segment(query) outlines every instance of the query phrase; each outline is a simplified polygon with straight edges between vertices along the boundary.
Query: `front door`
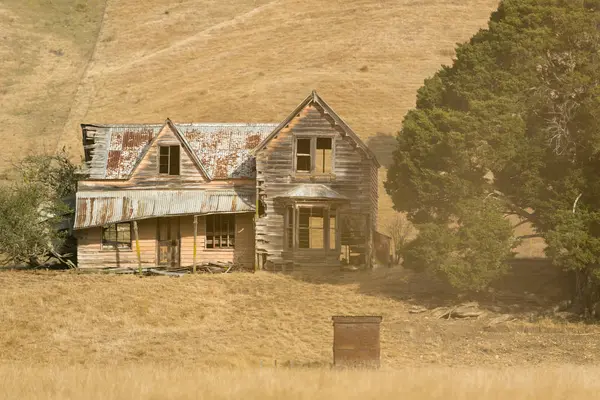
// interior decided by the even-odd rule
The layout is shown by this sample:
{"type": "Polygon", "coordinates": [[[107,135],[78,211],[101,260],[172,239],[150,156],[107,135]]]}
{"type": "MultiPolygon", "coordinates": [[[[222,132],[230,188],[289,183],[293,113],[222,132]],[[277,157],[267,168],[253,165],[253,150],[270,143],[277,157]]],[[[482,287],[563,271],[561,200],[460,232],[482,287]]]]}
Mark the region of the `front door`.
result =
{"type": "Polygon", "coordinates": [[[161,266],[165,266],[169,268],[175,268],[179,266],[180,232],[180,228],[179,217],[167,217],[165,218],[158,218],[158,264],[161,266]]]}

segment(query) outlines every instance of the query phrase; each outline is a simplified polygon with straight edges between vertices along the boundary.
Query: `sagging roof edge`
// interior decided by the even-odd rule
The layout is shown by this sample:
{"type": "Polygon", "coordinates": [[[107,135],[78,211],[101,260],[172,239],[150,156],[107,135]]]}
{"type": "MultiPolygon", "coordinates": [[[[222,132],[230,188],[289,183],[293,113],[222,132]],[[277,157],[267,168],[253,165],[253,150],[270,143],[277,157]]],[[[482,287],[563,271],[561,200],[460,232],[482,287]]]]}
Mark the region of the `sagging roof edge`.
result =
{"type": "Polygon", "coordinates": [[[312,103],[321,107],[325,112],[325,114],[330,116],[334,120],[335,124],[339,125],[344,132],[354,140],[357,144],[366,154],[368,158],[374,161],[375,164],[378,168],[382,166],[378,161],[375,155],[369,148],[360,138],[338,114],[317,94],[316,90],[313,90],[310,95],[305,98],[273,131],[253,150],[253,154],[255,155],[264,148],[273,137],[296,117],[298,113],[308,105],[312,103]]]}
{"type": "Polygon", "coordinates": [[[101,224],[96,224],[83,227],[73,227],[73,230],[80,230],[99,227],[119,223],[138,221],[156,218],[165,218],[183,216],[203,216],[221,214],[244,214],[255,213],[255,211],[221,211],[217,212],[195,213],[172,214],[157,216],[147,216],[138,218],[128,219],[124,219],[119,221],[115,221],[105,225],[101,224]]]}

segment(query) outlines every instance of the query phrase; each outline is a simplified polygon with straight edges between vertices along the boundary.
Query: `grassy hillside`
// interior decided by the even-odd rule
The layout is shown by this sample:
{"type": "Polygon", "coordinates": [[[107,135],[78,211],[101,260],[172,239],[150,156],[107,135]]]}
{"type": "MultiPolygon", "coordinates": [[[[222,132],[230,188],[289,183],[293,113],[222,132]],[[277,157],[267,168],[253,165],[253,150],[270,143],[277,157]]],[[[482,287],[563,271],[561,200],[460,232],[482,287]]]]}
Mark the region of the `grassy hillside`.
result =
{"type": "MultiPolygon", "coordinates": [[[[9,47],[5,51],[20,57],[0,57],[0,75],[3,79],[0,113],[0,139],[9,141],[12,151],[0,160],[0,170],[5,169],[10,158],[21,157],[25,150],[41,146],[67,145],[77,158],[81,153],[78,124],[86,122],[160,122],[169,117],[176,121],[281,121],[313,88],[317,90],[377,152],[383,164],[388,164],[394,141],[391,136],[400,128],[403,115],[414,105],[416,89],[444,63],[450,63],[455,43],[466,40],[485,24],[499,0],[336,0],[332,1],[246,0],[227,2],[212,0],[107,0],[105,9],[102,0],[7,0],[0,5],[0,31],[9,33],[9,47]]],[[[391,211],[391,203],[381,187],[380,207],[383,219],[391,211]]]]}
{"type": "Polygon", "coordinates": [[[373,314],[383,316],[381,339],[382,364],[385,369],[427,366],[482,366],[489,367],[528,366],[542,364],[597,364],[600,360],[597,349],[600,327],[575,323],[568,324],[532,317],[558,303],[560,296],[551,290],[557,286],[550,276],[536,276],[527,283],[524,276],[516,277],[519,284],[507,283],[489,295],[477,297],[486,314],[478,319],[460,320],[437,319],[431,311],[413,315],[407,311],[414,305],[424,305],[430,309],[447,304],[457,304],[474,298],[458,296],[427,278],[394,268],[362,273],[298,276],[279,275],[270,273],[184,276],[180,278],[119,276],[103,274],[0,272],[0,365],[84,365],[93,366],[162,364],[187,365],[197,368],[216,367],[254,367],[293,362],[297,365],[328,367],[332,359],[332,315],[350,315],[373,314]],[[512,323],[490,324],[501,313],[509,313],[518,319],[512,323]]]}
{"type": "Polygon", "coordinates": [[[6,171],[10,164],[32,151],[55,149],[61,137],[78,87],[95,45],[104,9],[104,0],[3,0],[0,4],[0,106],[0,139],[4,145],[4,150],[0,156],[0,181],[7,178],[6,171]]]}

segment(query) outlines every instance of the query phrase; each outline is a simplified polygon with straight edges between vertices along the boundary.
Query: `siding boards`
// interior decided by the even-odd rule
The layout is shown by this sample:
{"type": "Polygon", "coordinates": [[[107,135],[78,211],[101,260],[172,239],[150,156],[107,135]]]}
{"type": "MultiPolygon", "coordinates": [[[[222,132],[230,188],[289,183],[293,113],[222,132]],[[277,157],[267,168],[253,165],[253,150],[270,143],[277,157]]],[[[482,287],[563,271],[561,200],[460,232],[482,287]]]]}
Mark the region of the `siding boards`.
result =
{"type": "Polygon", "coordinates": [[[300,264],[339,264],[337,251],[325,250],[321,251],[284,251],[283,235],[284,229],[284,209],[274,202],[274,198],[282,195],[300,183],[305,182],[322,183],[352,200],[340,209],[340,214],[370,214],[371,225],[376,221],[377,205],[377,167],[373,161],[365,157],[362,150],[353,143],[351,138],[342,136],[318,109],[309,104],[285,127],[267,143],[266,147],[256,155],[258,190],[260,196],[266,207],[266,215],[256,220],[256,247],[258,252],[266,253],[269,261],[276,263],[291,261],[300,264]],[[320,177],[310,178],[294,176],[293,148],[295,135],[320,135],[334,137],[334,177],[320,177]]]}
{"type": "MultiPolygon", "coordinates": [[[[205,249],[206,237],[206,219],[203,215],[198,217],[197,256],[197,263],[208,262],[233,262],[246,268],[253,268],[254,260],[254,237],[253,214],[250,213],[236,214],[235,220],[236,224],[235,249],[205,249]]],[[[181,265],[186,266],[193,266],[193,216],[180,217],[181,235],[181,265]]]]}
{"type": "MultiPolygon", "coordinates": [[[[254,263],[254,237],[253,214],[249,213],[236,214],[236,241],[234,249],[205,249],[206,235],[204,216],[198,216],[197,257],[197,262],[233,262],[245,268],[252,268],[254,263]]],[[[130,267],[137,268],[137,257],[135,249],[135,241],[132,234],[132,250],[102,250],[101,242],[102,228],[96,227],[76,231],[78,242],[78,264],[80,268],[130,267]]],[[[140,248],[143,267],[152,267],[156,265],[157,238],[157,218],[138,221],[138,228],[140,239],[140,248]]],[[[193,216],[183,216],[179,218],[180,228],[180,262],[182,266],[191,266],[193,262],[193,216]]]]}
{"type": "Polygon", "coordinates": [[[207,179],[193,160],[190,154],[179,139],[167,124],[161,131],[153,142],[147,152],[133,172],[131,177],[123,188],[134,187],[157,188],[191,188],[199,184],[206,183],[207,179]],[[158,173],[158,150],[159,146],[168,146],[171,145],[181,145],[180,158],[180,175],[166,175],[158,173]]]}
{"type": "MultiPolygon", "coordinates": [[[[76,231],[78,243],[77,252],[78,267],[83,268],[128,267],[136,268],[138,266],[135,248],[135,240],[132,233],[132,248],[115,250],[110,249],[102,250],[102,227],[95,227],[76,231]]],[[[141,258],[143,267],[150,267],[155,265],[156,251],[156,219],[142,220],[138,222],[138,227],[141,258]]]]}

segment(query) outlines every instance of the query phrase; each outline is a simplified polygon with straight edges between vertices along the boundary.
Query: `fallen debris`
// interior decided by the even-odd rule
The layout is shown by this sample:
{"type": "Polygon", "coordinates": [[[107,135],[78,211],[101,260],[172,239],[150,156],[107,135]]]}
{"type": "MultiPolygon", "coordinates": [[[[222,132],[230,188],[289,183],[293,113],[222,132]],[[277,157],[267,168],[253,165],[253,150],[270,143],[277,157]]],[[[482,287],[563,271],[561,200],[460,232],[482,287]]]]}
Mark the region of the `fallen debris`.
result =
{"type": "Polygon", "coordinates": [[[409,310],[408,312],[412,314],[417,314],[422,313],[428,311],[428,310],[426,307],[422,306],[412,306],[409,310]]]}
{"type": "Polygon", "coordinates": [[[493,318],[488,322],[487,326],[489,327],[508,322],[515,321],[516,319],[517,318],[510,314],[504,314],[493,318]]]}
{"type": "Polygon", "coordinates": [[[479,310],[479,305],[475,301],[470,303],[465,303],[461,305],[454,307],[438,307],[432,311],[432,316],[439,319],[446,318],[444,319],[457,318],[477,318],[483,316],[486,312],[480,309],[479,310]]]}

